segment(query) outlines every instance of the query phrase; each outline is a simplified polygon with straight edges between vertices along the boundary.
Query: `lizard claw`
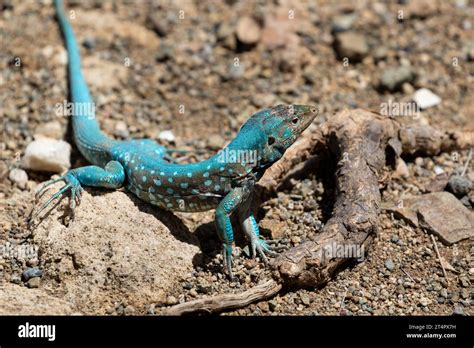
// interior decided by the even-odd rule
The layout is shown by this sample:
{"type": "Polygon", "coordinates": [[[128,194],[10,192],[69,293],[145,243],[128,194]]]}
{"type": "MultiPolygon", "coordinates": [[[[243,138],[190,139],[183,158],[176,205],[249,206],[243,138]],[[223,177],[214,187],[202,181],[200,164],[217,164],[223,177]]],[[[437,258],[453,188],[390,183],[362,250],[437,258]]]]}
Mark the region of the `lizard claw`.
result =
{"type": "Polygon", "coordinates": [[[80,204],[81,194],[83,190],[79,182],[75,176],[68,172],[67,174],[57,179],[52,180],[48,182],[37,192],[35,196],[37,200],[45,193],[47,188],[55,183],[60,181],[64,181],[65,185],[58,191],[51,196],[46,203],[43,204],[34,214],[31,219],[32,221],[39,216],[41,212],[49,206],[53,201],[62,196],[68,191],[71,193],[69,206],[72,212],[72,221],[75,217],[75,206],[80,204]]]}
{"type": "Polygon", "coordinates": [[[234,278],[232,270],[233,261],[232,256],[232,245],[227,244],[223,242],[223,252],[222,250],[223,259],[224,269],[226,269],[231,281],[235,279],[234,278]]]}
{"type": "Polygon", "coordinates": [[[252,238],[250,242],[251,246],[252,253],[252,257],[255,257],[258,253],[258,255],[263,261],[265,265],[268,265],[268,260],[265,254],[267,254],[274,257],[278,255],[271,246],[269,246],[265,240],[258,238],[252,238]]]}

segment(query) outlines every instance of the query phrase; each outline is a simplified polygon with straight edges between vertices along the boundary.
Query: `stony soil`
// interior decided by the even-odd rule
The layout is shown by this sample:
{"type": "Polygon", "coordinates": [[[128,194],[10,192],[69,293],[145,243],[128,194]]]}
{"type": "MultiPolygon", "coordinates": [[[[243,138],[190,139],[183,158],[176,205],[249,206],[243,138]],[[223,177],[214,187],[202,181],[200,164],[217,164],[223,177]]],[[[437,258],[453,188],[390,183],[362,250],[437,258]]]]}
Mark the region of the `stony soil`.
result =
{"type": "MultiPolygon", "coordinates": [[[[342,2],[152,1],[129,2],[67,1],[67,9],[75,11],[72,23],[82,50],[83,68],[97,105],[97,116],[105,132],[115,138],[152,138],[165,145],[203,150],[204,154],[191,154],[183,160],[192,162],[209,156],[231,139],[245,120],[256,110],[282,103],[316,103],[324,119],[341,109],[364,108],[380,112],[384,102],[410,102],[415,90],[427,88],[440,97],[442,102],[415,115],[399,115],[400,122],[411,121],[433,124],[442,129],[472,129],[474,125],[473,61],[474,7],[466,1],[415,1],[383,4],[369,1],[342,2]],[[159,133],[171,129],[175,139],[169,142],[159,133]]],[[[87,189],[74,223],[69,224],[63,203],[33,230],[25,222],[34,205],[34,193],[52,174],[27,171],[28,179],[13,183],[11,172],[18,167],[28,143],[45,135],[73,143],[68,130],[68,118],[57,114],[56,105],[67,98],[66,59],[63,44],[50,1],[0,1],[0,111],[2,115],[0,150],[0,246],[8,243],[39,248],[38,258],[0,255],[0,312],[38,314],[158,314],[163,306],[215,294],[242,291],[271,276],[260,261],[249,259],[243,236],[238,232],[234,269],[239,281],[231,283],[222,275],[219,243],[212,222],[212,212],[197,214],[173,214],[157,211],[125,192],[87,189]],[[41,277],[25,277],[24,271],[37,267],[42,271],[41,277]]],[[[472,314],[474,245],[469,239],[448,247],[437,241],[440,253],[452,267],[444,278],[430,235],[397,219],[385,207],[380,214],[380,231],[366,257],[347,268],[322,289],[286,290],[274,298],[226,314],[236,315],[413,315],[472,314]]],[[[330,216],[334,191],[331,157],[315,171],[289,184],[259,207],[258,216],[263,235],[287,249],[315,236],[330,216]]],[[[407,169],[401,168],[382,188],[384,207],[394,206],[405,195],[429,192],[438,175],[460,173],[467,159],[467,150],[425,158],[406,158],[407,169]]],[[[72,168],[87,164],[76,149],[72,148],[72,168]]],[[[459,199],[472,213],[474,189],[459,199]]],[[[473,160],[465,176],[474,182],[473,160]]]]}

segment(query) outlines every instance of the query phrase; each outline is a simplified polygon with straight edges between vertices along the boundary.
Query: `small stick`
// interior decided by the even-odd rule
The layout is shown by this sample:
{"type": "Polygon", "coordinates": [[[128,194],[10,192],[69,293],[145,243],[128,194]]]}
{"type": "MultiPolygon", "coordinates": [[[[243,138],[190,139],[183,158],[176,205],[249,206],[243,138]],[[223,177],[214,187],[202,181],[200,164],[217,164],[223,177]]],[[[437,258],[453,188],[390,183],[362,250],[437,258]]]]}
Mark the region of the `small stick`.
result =
{"type": "Polygon", "coordinates": [[[466,172],[470,161],[472,157],[472,148],[470,148],[468,155],[468,157],[464,166],[463,170],[461,174],[461,176],[464,176],[466,172]]]}
{"type": "Polygon", "coordinates": [[[347,292],[347,288],[346,288],[344,293],[343,296],[342,300],[341,301],[341,306],[340,306],[342,310],[344,307],[344,303],[346,296],[347,292]]]}
{"type": "Polygon", "coordinates": [[[217,295],[209,298],[205,298],[183,303],[166,308],[163,310],[162,314],[167,315],[180,315],[195,312],[204,311],[208,313],[214,313],[228,309],[232,309],[244,307],[253,302],[254,302],[272,297],[278,293],[283,286],[274,280],[270,280],[243,292],[235,294],[227,294],[217,295]]]}
{"type": "Polygon", "coordinates": [[[401,271],[410,278],[410,280],[414,283],[416,283],[414,279],[412,277],[408,272],[403,269],[405,268],[400,267],[401,271]]]}
{"type": "Polygon", "coordinates": [[[433,235],[432,234],[430,235],[435,249],[437,256],[443,272],[443,274],[446,280],[448,281],[448,277],[447,276],[446,271],[442,262],[441,258],[437,245],[436,241],[433,235]]]}

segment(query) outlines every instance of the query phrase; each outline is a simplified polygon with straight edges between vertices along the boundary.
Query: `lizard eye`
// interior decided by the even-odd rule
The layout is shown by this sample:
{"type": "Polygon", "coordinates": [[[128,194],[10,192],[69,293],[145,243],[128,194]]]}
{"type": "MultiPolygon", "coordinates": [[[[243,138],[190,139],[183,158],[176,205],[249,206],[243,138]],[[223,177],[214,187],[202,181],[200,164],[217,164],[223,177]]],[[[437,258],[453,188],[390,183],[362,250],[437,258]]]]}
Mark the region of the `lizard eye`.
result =
{"type": "Polygon", "coordinates": [[[271,145],[275,143],[275,138],[271,136],[269,136],[268,139],[268,145],[271,145]]]}
{"type": "Polygon", "coordinates": [[[299,120],[296,116],[295,118],[293,118],[291,122],[294,124],[297,124],[299,120]]]}

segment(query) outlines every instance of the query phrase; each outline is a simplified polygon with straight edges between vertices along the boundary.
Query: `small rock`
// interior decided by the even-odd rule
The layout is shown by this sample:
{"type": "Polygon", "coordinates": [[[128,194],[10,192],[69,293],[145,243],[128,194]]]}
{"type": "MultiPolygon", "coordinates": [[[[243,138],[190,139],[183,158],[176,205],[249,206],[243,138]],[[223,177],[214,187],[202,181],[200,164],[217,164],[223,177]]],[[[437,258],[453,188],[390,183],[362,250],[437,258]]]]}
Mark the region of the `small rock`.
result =
{"type": "Polygon", "coordinates": [[[352,13],[354,14],[346,14],[335,16],[332,21],[331,28],[332,26],[332,32],[335,33],[343,32],[349,30],[357,17],[356,14],[352,13]]]}
{"type": "Polygon", "coordinates": [[[432,92],[428,89],[425,88],[421,88],[414,93],[413,99],[416,103],[420,109],[426,109],[433,106],[437,105],[441,102],[441,98],[432,92]]]}
{"type": "Polygon", "coordinates": [[[369,52],[369,48],[364,35],[359,34],[354,32],[345,32],[339,34],[336,36],[335,45],[336,52],[337,52],[340,59],[348,57],[350,62],[358,62],[362,60],[369,52]]]}
{"type": "Polygon", "coordinates": [[[392,243],[398,243],[399,241],[400,240],[398,235],[392,235],[391,240],[392,243]]]}
{"type": "Polygon", "coordinates": [[[408,168],[405,162],[402,158],[398,158],[395,172],[394,173],[394,177],[408,178],[410,175],[408,168]]]}
{"type": "Polygon", "coordinates": [[[174,56],[174,50],[169,46],[164,44],[162,45],[161,45],[157,52],[155,56],[155,60],[158,62],[164,62],[168,60],[172,60],[174,56]]]}
{"type": "Polygon", "coordinates": [[[148,15],[146,19],[146,23],[147,27],[154,31],[159,37],[165,37],[168,31],[167,22],[163,20],[163,17],[153,12],[148,15]]]}
{"type": "Polygon", "coordinates": [[[211,149],[215,150],[219,150],[223,148],[225,142],[222,136],[218,134],[213,134],[208,138],[207,142],[207,146],[211,149]]]}
{"type": "Polygon", "coordinates": [[[21,169],[15,168],[10,171],[9,175],[9,179],[21,189],[25,189],[28,181],[28,177],[27,173],[23,170],[21,169]]]}
{"type": "Polygon", "coordinates": [[[421,297],[423,298],[420,298],[419,303],[421,306],[426,307],[433,302],[429,299],[425,297],[421,297]]]}
{"type": "Polygon", "coordinates": [[[24,271],[22,275],[24,280],[27,281],[32,278],[37,277],[41,277],[43,274],[42,270],[36,267],[32,267],[34,268],[29,268],[24,271]]]}
{"type": "Polygon", "coordinates": [[[439,175],[444,174],[444,169],[441,167],[436,165],[433,169],[436,175],[439,175]]]}
{"type": "Polygon", "coordinates": [[[159,139],[162,140],[172,143],[175,142],[175,136],[171,130],[163,130],[165,131],[161,131],[158,136],[159,139]]]}
{"type": "Polygon", "coordinates": [[[463,277],[462,276],[459,280],[460,285],[464,288],[468,288],[470,285],[470,284],[467,278],[463,277]]]}
{"type": "Polygon", "coordinates": [[[261,35],[261,30],[259,25],[253,18],[247,17],[243,17],[239,19],[236,28],[236,36],[239,41],[240,42],[245,45],[253,45],[257,43],[260,39],[261,35]]]}
{"type": "Polygon", "coordinates": [[[229,49],[234,50],[236,47],[235,28],[225,21],[221,23],[220,24],[216,33],[218,43],[219,42],[221,42],[224,47],[229,49]]]}
{"type": "Polygon", "coordinates": [[[42,139],[39,139],[32,142],[26,148],[22,161],[21,166],[26,169],[41,171],[60,173],[70,168],[70,161],[71,145],[65,141],[46,138],[42,139]]]}
{"type": "Polygon", "coordinates": [[[40,284],[41,279],[38,277],[33,277],[28,280],[27,285],[30,288],[38,288],[40,284]]]}
{"type": "Polygon", "coordinates": [[[456,305],[453,311],[453,315],[455,315],[464,316],[465,314],[463,309],[464,308],[458,305],[456,305]]]}
{"type": "Polygon", "coordinates": [[[225,79],[229,80],[233,80],[241,78],[244,75],[245,71],[245,66],[241,61],[239,64],[235,64],[233,61],[228,67],[225,77],[225,79]]]}
{"type": "Polygon", "coordinates": [[[301,293],[300,296],[302,303],[306,305],[306,306],[310,305],[311,301],[309,295],[305,293],[301,293]]]}
{"type": "Polygon", "coordinates": [[[268,302],[264,301],[265,302],[260,302],[259,301],[258,306],[262,312],[269,312],[270,309],[269,306],[268,302]]]}
{"type": "Polygon", "coordinates": [[[21,282],[21,278],[19,274],[15,273],[10,276],[10,282],[16,284],[20,284],[21,282]]]}
{"type": "Polygon", "coordinates": [[[390,271],[393,271],[395,267],[393,260],[390,258],[388,259],[386,259],[384,264],[386,268],[390,271]]]}
{"type": "Polygon", "coordinates": [[[447,186],[447,190],[452,193],[459,198],[464,196],[468,194],[472,186],[471,182],[467,177],[458,175],[454,175],[449,178],[449,180],[447,186]]]}
{"type": "Polygon", "coordinates": [[[87,49],[92,49],[96,46],[96,42],[94,37],[86,37],[82,43],[83,46],[87,49]]]}
{"type": "Polygon", "coordinates": [[[166,302],[167,305],[174,305],[178,303],[178,301],[175,297],[170,295],[170,296],[167,297],[166,302]]]}
{"type": "Polygon", "coordinates": [[[390,68],[386,69],[383,73],[380,81],[380,85],[381,89],[386,90],[393,92],[399,90],[404,83],[409,82],[409,83],[413,82],[416,76],[410,67],[406,66],[400,66],[398,67],[390,68]]]}
{"type": "Polygon", "coordinates": [[[387,47],[383,46],[379,46],[374,50],[372,55],[375,60],[378,61],[382,60],[386,58],[388,54],[388,50],[387,47]]]}
{"type": "Polygon", "coordinates": [[[129,135],[130,134],[126,123],[122,121],[118,121],[115,126],[114,132],[114,136],[115,135],[121,138],[127,138],[129,135]]]}
{"type": "Polygon", "coordinates": [[[400,206],[394,209],[387,209],[394,213],[394,217],[401,217],[406,220],[411,224],[417,227],[419,226],[428,231],[438,236],[445,245],[451,245],[460,241],[474,236],[474,218],[469,210],[454,196],[450,193],[445,191],[426,194],[419,196],[406,197],[400,206]]]}

